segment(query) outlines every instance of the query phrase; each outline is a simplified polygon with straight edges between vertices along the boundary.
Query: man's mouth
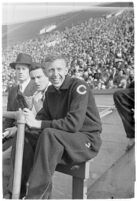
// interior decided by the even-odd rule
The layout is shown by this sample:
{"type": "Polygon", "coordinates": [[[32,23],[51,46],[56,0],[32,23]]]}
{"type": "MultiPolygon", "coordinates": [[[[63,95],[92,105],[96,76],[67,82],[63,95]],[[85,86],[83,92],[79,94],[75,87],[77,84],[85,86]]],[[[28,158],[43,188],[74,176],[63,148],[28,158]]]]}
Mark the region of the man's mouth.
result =
{"type": "Polygon", "coordinates": [[[57,79],[53,79],[54,84],[55,83],[58,83],[60,81],[57,79]]]}

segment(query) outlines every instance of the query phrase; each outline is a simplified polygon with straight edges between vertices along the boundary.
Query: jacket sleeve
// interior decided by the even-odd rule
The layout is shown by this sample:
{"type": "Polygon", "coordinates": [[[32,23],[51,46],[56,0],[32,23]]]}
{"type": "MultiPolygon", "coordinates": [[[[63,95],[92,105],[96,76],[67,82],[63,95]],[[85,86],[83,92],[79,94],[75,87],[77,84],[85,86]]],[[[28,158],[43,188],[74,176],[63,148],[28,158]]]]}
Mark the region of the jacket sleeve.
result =
{"type": "MultiPolygon", "coordinates": [[[[3,131],[7,128],[15,126],[15,120],[14,119],[4,118],[3,121],[3,131]]],[[[13,111],[13,109],[11,105],[11,104],[12,90],[10,89],[8,93],[7,109],[7,111],[13,111]]]]}
{"type": "Polygon", "coordinates": [[[74,85],[72,90],[71,93],[71,99],[70,108],[66,116],[67,117],[65,117],[61,119],[49,121],[42,121],[42,128],[46,128],[49,127],[74,133],[78,131],[82,128],[83,124],[83,123],[85,119],[87,108],[88,102],[89,90],[88,86],[84,83],[85,84],[80,84],[78,83],[74,85]]]}
{"type": "MultiPolygon", "coordinates": [[[[45,93],[45,99],[43,103],[43,106],[39,112],[37,113],[36,118],[38,120],[42,120],[42,123],[44,121],[46,125],[45,126],[44,128],[50,127],[51,126],[51,122],[50,118],[51,120],[50,114],[48,108],[48,106],[47,97],[45,93]]],[[[43,129],[43,126],[42,127],[43,129]]]]}

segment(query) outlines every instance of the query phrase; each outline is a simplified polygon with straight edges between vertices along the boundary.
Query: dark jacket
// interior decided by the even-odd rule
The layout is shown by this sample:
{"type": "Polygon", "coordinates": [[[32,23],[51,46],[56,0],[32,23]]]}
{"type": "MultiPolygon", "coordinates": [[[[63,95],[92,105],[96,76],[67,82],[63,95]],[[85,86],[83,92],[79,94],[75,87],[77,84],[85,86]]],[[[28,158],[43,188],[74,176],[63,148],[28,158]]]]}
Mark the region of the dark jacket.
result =
{"type": "Polygon", "coordinates": [[[83,81],[79,79],[73,78],[69,78],[71,77],[67,76],[63,84],[59,90],[57,90],[51,85],[48,89],[45,95],[45,99],[42,110],[37,114],[37,119],[39,119],[43,120],[42,123],[42,128],[54,128],[59,130],[63,130],[71,133],[80,132],[90,134],[96,132],[100,133],[102,129],[101,124],[99,113],[97,108],[95,102],[92,92],[88,85],[83,81]]]}
{"type": "MultiPolygon", "coordinates": [[[[19,86],[17,85],[18,86],[14,86],[10,88],[9,87],[8,96],[7,107],[7,111],[16,111],[20,108],[23,108],[24,98],[23,98],[24,96],[29,97],[33,95],[35,91],[35,87],[33,85],[31,81],[30,81],[26,88],[25,89],[23,93],[23,95],[20,91],[19,93],[19,86]],[[21,98],[22,95],[22,99],[21,98]]],[[[7,128],[14,126],[15,120],[6,118],[5,120],[4,118],[3,125],[3,130],[5,130],[7,128]]],[[[24,107],[26,106],[25,104],[24,107]]]]}

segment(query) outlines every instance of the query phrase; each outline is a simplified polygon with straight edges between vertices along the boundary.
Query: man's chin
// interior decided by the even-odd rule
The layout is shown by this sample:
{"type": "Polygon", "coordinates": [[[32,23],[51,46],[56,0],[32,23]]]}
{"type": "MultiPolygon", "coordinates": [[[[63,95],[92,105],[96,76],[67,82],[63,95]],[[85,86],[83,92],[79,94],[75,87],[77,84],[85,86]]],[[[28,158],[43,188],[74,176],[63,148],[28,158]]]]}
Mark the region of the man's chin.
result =
{"type": "Polygon", "coordinates": [[[64,82],[52,82],[52,84],[54,87],[59,89],[63,83],[64,82]]]}
{"type": "Polygon", "coordinates": [[[60,87],[60,85],[58,84],[53,84],[53,86],[57,89],[61,88],[60,87]]]}
{"type": "Polygon", "coordinates": [[[24,81],[24,78],[23,77],[19,77],[18,81],[19,80],[20,81],[24,81]]]}
{"type": "Polygon", "coordinates": [[[58,83],[54,83],[52,84],[56,87],[60,86],[60,84],[58,83]]]}
{"type": "Polygon", "coordinates": [[[61,86],[55,85],[53,86],[57,89],[61,88],[59,87],[61,86]]]}

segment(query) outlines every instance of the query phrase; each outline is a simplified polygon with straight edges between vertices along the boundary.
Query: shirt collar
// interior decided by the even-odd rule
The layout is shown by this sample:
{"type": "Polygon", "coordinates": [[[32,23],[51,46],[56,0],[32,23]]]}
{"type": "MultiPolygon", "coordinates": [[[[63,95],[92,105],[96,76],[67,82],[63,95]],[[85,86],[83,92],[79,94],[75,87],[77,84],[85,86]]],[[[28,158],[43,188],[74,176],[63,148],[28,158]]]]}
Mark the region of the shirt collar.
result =
{"type": "MultiPolygon", "coordinates": [[[[63,83],[59,89],[59,91],[62,90],[67,90],[69,87],[72,81],[72,78],[68,75],[67,75],[63,83]]],[[[52,85],[51,85],[48,90],[50,92],[55,92],[58,90],[52,85]]]]}
{"type": "Polygon", "coordinates": [[[48,88],[51,84],[50,82],[49,82],[47,87],[43,90],[42,91],[38,91],[36,90],[33,95],[34,96],[39,93],[43,94],[44,97],[45,95],[45,94],[48,88]]]}
{"type": "Polygon", "coordinates": [[[25,89],[29,83],[30,81],[30,77],[29,79],[22,83],[19,83],[19,89],[21,86],[21,91],[22,93],[26,90],[25,89]]]}

